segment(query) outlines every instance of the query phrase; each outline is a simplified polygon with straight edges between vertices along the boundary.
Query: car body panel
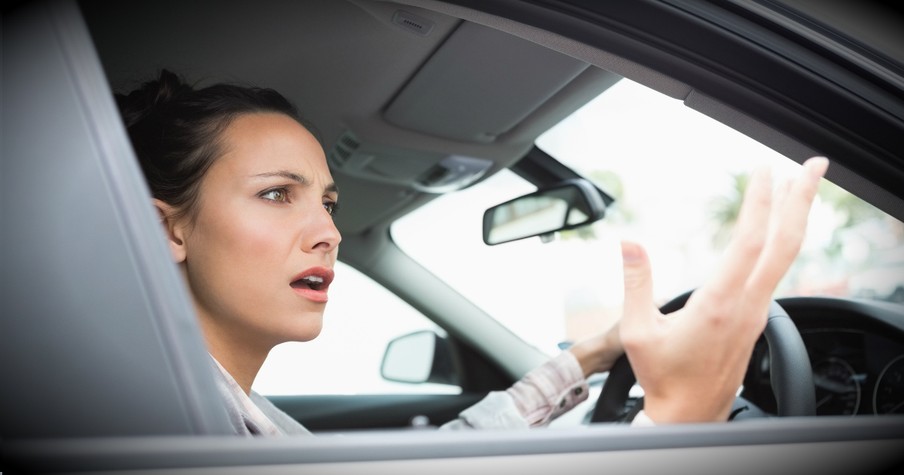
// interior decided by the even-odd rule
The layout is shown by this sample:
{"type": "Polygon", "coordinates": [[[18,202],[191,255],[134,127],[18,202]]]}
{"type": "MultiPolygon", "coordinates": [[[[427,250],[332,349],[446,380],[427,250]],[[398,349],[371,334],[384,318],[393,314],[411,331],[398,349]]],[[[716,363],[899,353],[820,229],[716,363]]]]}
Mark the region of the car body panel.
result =
{"type": "Polygon", "coordinates": [[[649,473],[654,469],[677,473],[767,472],[780,474],[814,470],[828,474],[857,473],[881,473],[901,462],[900,441],[904,437],[901,420],[895,417],[880,419],[823,418],[802,422],[798,419],[720,424],[687,425],[657,428],[629,428],[625,426],[600,426],[578,430],[445,432],[424,433],[420,430],[351,434],[315,438],[251,439],[196,437],[93,439],[33,442],[17,442],[6,447],[25,467],[43,472],[60,472],[75,467],[95,473],[124,473],[137,469],[152,470],[156,473],[230,472],[281,473],[361,473],[458,473],[465,469],[475,471],[497,470],[531,474],[545,474],[557,467],[578,473],[649,473]]]}
{"type": "Polygon", "coordinates": [[[4,379],[28,390],[26,394],[6,390],[0,398],[2,438],[173,434],[229,434],[223,405],[204,396],[216,391],[199,330],[146,198],[147,192],[80,13],[71,1],[28,5],[3,16],[3,161],[2,184],[3,222],[3,315],[0,333],[8,338],[0,348],[4,379]]]}

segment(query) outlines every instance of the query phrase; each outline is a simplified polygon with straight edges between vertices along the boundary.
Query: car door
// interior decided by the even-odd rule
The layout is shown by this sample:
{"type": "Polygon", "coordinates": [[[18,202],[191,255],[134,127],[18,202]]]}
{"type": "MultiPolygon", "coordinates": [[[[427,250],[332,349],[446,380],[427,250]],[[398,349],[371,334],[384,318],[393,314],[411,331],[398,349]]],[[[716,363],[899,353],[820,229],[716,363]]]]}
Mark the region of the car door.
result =
{"type": "MultiPolygon", "coordinates": [[[[665,473],[723,473],[745,467],[768,473],[883,473],[900,464],[900,445],[904,437],[900,417],[876,418],[760,421],[752,423],[636,429],[607,427],[582,430],[500,433],[380,433],[316,439],[253,440],[226,436],[223,414],[206,367],[203,345],[176,275],[158,238],[147,239],[157,228],[134,164],[89,39],[73,2],[61,2],[3,16],[3,50],[2,261],[4,269],[2,335],[0,376],[10,386],[0,393],[1,423],[0,470],[26,472],[185,473],[190,470],[214,469],[222,473],[360,473],[364,467],[374,473],[459,473],[463,471],[513,473],[549,473],[566,468],[575,473],[665,473]]],[[[551,12],[540,10],[542,20],[551,12]]]]}
{"type": "Polygon", "coordinates": [[[0,436],[5,441],[22,438],[226,434],[231,433],[196,321],[147,199],[148,194],[78,7],[72,2],[36,2],[3,11],[2,126],[2,167],[0,187],[2,210],[0,265],[3,273],[0,360],[0,375],[7,390],[0,392],[0,436]]]}

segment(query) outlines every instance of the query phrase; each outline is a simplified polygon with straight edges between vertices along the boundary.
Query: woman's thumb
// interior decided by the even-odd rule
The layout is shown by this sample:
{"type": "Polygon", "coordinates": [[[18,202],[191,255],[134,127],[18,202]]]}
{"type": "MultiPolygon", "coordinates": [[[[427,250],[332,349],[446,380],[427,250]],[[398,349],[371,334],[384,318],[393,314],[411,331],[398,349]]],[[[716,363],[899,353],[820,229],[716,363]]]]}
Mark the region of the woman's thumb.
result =
{"type": "Polygon", "coordinates": [[[648,257],[643,247],[638,244],[630,242],[621,242],[624,271],[624,318],[629,319],[635,316],[648,315],[649,311],[655,308],[653,301],[651,269],[648,257]]]}

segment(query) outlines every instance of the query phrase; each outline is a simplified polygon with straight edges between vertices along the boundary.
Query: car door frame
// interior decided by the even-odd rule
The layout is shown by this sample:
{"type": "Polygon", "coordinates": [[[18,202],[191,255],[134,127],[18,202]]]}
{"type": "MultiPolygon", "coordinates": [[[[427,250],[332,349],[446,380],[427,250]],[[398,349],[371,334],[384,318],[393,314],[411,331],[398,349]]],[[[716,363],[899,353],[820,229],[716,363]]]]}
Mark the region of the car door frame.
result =
{"type": "MultiPolygon", "coordinates": [[[[580,430],[508,432],[437,432],[426,438],[421,431],[380,432],[321,438],[247,439],[216,435],[219,412],[208,412],[204,397],[217,397],[212,384],[194,384],[184,381],[186,375],[205,380],[203,345],[197,333],[187,340],[174,332],[162,332],[168,344],[184,345],[185,358],[159,368],[148,368],[145,361],[119,361],[136,372],[143,370],[183,381],[153,407],[170,415],[187,413],[194,424],[179,424],[153,431],[155,414],[131,419],[126,431],[122,425],[111,425],[108,434],[96,434],[80,419],[49,421],[70,426],[49,436],[36,433],[28,437],[11,437],[4,427],[0,456],[3,471],[35,472],[86,471],[113,473],[140,470],[157,470],[183,473],[190,468],[214,468],[221,472],[247,473],[267,470],[272,473],[360,471],[366,462],[368,469],[398,473],[485,471],[548,473],[567,465],[576,472],[675,472],[677,467],[688,473],[722,472],[746,465],[771,473],[798,473],[803,469],[827,474],[883,470],[901,463],[899,448],[904,436],[902,417],[795,419],[752,421],[742,424],[712,424],[630,429],[612,426],[584,428],[580,430]]],[[[90,68],[101,71],[96,58],[71,58],[72,48],[90,48],[90,41],[72,1],[52,3],[48,9],[37,8],[39,20],[51,26],[52,58],[64,64],[63,73],[90,68]],[[71,45],[73,28],[83,33],[75,36],[80,45],[71,45]]],[[[96,416],[117,417],[104,412],[103,400],[83,399],[77,409],[96,416]]],[[[94,140],[102,127],[111,125],[90,114],[82,118],[89,124],[87,132],[94,140]]],[[[88,377],[82,382],[101,391],[123,382],[88,377]]],[[[4,14],[4,94],[7,90],[7,35],[11,25],[4,14]]],[[[12,179],[8,160],[23,159],[21,155],[8,155],[4,144],[4,186],[12,179]]],[[[3,411],[11,411],[12,397],[28,398],[27,390],[6,394],[3,411]]],[[[17,299],[17,310],[35,308],[37,303],[17,299]]],[[[141,226],[153,226],[154,219],[148,209],[141,226]]],[[[19,358],[37,357],[21,345],[19,358]]],[[[111,99],[106,98],[104,114],[114,110],[111,99]]],[[[124,131],[114,126],[120,144],[124,143],[124,131]]],[[[71,94],[73,83],[61,85],[59,90],[71,94]]],[[[138,197],[145,191],[139,186],[127,196],[138,197]]],[[[191,333],[195,331],[187,319],[180,320],[191,333]]],[[[4,117],[4,133],[10,132],[9,119],[4,117]]],[[[893,177],[900,178],[900,168],[891,169],[893,177]]],[[[102,300],[104,292],[85,297],[102,300]]],[[[133,160],[131,172],[133,180],[138,176],[133,160]]],[[[136,414],[145,409],[137,405],[140,401],[134,401],[136,414]]],[[[158,256],[166,255],[162,247],[153,252],[158,256]]],[[[41,76],[34,79],[38,85],[46,84],[41,76]]],[[[112,349],[122,342],[106,342],[112,349]]],[[[10,243],[4,233],[4,248],[10,243]]]]}

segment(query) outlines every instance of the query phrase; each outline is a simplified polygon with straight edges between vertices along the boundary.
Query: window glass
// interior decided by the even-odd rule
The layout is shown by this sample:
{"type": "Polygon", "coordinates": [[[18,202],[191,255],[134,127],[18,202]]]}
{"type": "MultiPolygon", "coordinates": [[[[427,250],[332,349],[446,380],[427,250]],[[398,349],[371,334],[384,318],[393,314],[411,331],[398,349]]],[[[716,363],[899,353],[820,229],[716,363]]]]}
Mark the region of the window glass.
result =
{"type": "MultiPolygon", "coordinates": [[[[524,339],[551,356],[559,351],[561,342],[574,341],[606,329],[620,316],[623,291],[619,242],[628,238],[644,245],[652,259],[655,300],[660,304],[701,284],[712,273],[729,238],[749,173],[759,167],[771,168],[776,183],[799,171],[800,165],[744,135],[671,99],[636,83],[624,79],[537,139],[537,146],[591,180],[616,198],[605,219],[591,226],[561,233],[549,244],[534,238],[488,247],[482,241],[482,214],[487,208],[531,191],[533,187],[511,172],[502,172],[468,189],[442,196],[393,224],[392,236],[403,250],[524,339]],[[437,248],[456,249],[449,253],[436,253],[437,248]]],[[[875,298],[904,303],[904,227],[902,223],[825,180],[809,218],[808,234],[799,257],[778,289],[777,297],[815,295],[875,298]]]]}
{"type": "MultiPolygon", "coordinates": [[[[618,201],[609,218],[584,235],[617,232],[620,236],[637,240],[647,247],[653,258],[657,300],[663,301],[680,291],[700,285],[710,275],[729,239],[750,173],[760,166],[771,169],[775,186],[802,168],[797,163],[744,135],[657,92],[624,79],[538,139],[538,146],[616,196],[618,201]]],[[[904,224],[829,181],[823,180],[809,218],[807,234],[800,255],[777,290],[777,297],[813,295],[872,298],[904,303],[904,224]]]]}
{"type": "Polygon", "coordinates": [[[439,384],[412,384],[392,382],[381,378],[380,367],[387,345],[394,338],[420,330],[431,330],[445,336],[442,330],[418,311],[372,280],[348,265],[337,262],[335,267],[336,277],[330,288],[330,300],[325,311],[323,329],[320,335],[312,341],[284,343],[273,349],[255,380],[254,390],[264,395],[358,394],[419,393],[456,394],[462,392],[458,386],[439,384]]]}

